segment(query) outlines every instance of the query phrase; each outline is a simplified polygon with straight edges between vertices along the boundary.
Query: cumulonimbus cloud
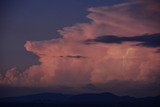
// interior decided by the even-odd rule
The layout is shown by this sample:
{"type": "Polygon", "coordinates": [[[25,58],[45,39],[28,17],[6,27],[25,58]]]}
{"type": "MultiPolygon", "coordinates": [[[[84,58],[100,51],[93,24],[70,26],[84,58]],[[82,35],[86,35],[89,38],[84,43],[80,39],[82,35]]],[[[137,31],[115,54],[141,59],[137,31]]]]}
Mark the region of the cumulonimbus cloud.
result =
{"type": "Polygon", "coordinates": [[[155,49],[146,47],[136,47],[131,45],[137,44],[135,42],[131,43],[127,42],[120,44],[107,44],[99,43],[88,45],[85,44],[84,41],[90,39],[94,39],[100,35],[106,35],[129,36],[135,36],[139,35],[160,33],[159,26],[159,18],[157,18],[160,14],[158,3],[152,2],[139,1],[137,2],[133,2],[118,4],[112,6],[96,7],[89,8],[88,10],[90,13],[86,16],[93,21],[90,23],[84,23],[76,24],[70,27],[65,27],[61,30],[58,30],[62,36],[62,38],[55,39],[43,41],[27,41],[25,45],[26,50],[35,54],[39,57],[40,65],[34,65],[22,72],[19,72],[15,69],[7,70],[5,75],[0,75],[0,84],[5,84],[17,86],[38,86],[42,87],[59,85],[74,86],[74,87],[86,84],[105,84],[111,81],[131,81],[146,82],[150,83],[157,82],[153,74],[159,74],[160,59],[159,54],[155,52],[155,49]]]}

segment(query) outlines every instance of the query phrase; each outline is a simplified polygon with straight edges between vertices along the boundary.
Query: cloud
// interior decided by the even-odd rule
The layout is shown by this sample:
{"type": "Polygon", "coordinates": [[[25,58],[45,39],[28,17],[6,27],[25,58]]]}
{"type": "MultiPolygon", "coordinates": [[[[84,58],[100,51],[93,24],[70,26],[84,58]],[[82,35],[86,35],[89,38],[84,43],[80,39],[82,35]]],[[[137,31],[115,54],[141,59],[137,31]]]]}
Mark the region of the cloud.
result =
{"type": "MultiPolygon", "coordinates": [[[[0,76],[0,84],[3,84],[11,86],[39,87],[52,87],[61,85],[62,86],[73,87],[75,88],[83,86],[87,84],[95,84],[93,85],[102,84],[108,84],[112,81],[128,81],[128,85],[133,82],[140,82],[143,86],[154,83],[158,79],[155,79],[156,75],[160,73],[160,69],[159,68],[160,64],[159,53],[155,53],[155,49],[153,48],[133,46],[136,42],[142,42],[141,46],[146,44],[148,39],[141,40],[141,38],[151,37],[143,34],[147,34],[151,35],[156,33],[160,33],[159,28],[159,21],[158,17],[160,12],[158,6],[154,9],[154,5],[158,5],[153,2],[137,1],[139,2],[132,2],[115,5],[111,6],[99,7],[94,7],[87,9],[90,13],[86,16],[92,21],[89,23],[82,23],[76,24],[70,27],[65,27],[61,30],[58,30],[62,36],[62,38],[40,41],[27,41],[25,45],[26,50],[33,53],[39,57],[40,65],[33,65],[24,71],[18,71],[15,69],[11,69],[4,74],[0,76]],[[118,43],[125,42],[122,44],[108,44],[100,43],[87,45],[83,42],[87,40],[93,40],[97,42],[113,43],[114,42],[118,43]],[[105,39],[105,37],[99,37],[99,35],[117,35],[117,37],[110,36],[105,39]],[[145,35],[144,36],[135,36],[138,35],[145,35]]],[[[107,91],[107,87],[103,89],[107,91]]],[[[121,86],[118,84],[117,88],[121,86]]]]}
{"type": "Polygon", "coordinates": [[[113,6],[101,7],[97,7],[89,8],[90,13],[91,12],[87,17],[94,21],[93,23],[99,25],[99,29],[101,32],[102,33],[110,35],[124,35],[129,36],[138,35],[142,35],[146,33],[151,34],[155,33],[159,33],[160,21],[159,19],[160,15],[160,11],[159,13],[160,8],[158,7],[159,5],[158,1],[157,3],[148,1],[149,2],[147,2],[143,0],[142,1],[132,2],[114,5],[113,6]]]}
{"type": "Polygon", "coordinates": [[[119,44],[125,42],[141,42],[139,43],[134,43],[138,46],[153,47],[160,47],[160,34],[153,34],[149,35],[145,34],[147,35],[136,36],[128,37],[121,37],[112,35],[100,36],[96,37],[98,38],[93,39],[89,39],[84,42],[87,44],[92,44],[97,42],[104,43],[117,43],[119,44]]]}
{"type": "Polygon", "coordinates": [[[80,55],[74,56],[69,55],[65,57],[72,58],[86,58],[83,56],[78,56],[80,55]]]}

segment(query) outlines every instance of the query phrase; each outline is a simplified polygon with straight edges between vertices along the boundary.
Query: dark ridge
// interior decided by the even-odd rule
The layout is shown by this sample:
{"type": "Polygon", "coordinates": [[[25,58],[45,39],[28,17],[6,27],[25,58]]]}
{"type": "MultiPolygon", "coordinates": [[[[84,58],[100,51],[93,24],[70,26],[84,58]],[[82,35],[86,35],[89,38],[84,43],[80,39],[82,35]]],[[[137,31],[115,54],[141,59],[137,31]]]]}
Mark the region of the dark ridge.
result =
{"type": "Polygon", "coordinates": [[[111,93],[105,92],[107,93],[89,93],[74,95],[65,94],[57,93],[46,93],[38,94],[23,96],[16,97],[2,98],[0,100],[0,107],[40,107],[159,107],[160,105],[160,96],[154,97],[150,97],[138,98],[127,96],[118,96],[111,93]]]}

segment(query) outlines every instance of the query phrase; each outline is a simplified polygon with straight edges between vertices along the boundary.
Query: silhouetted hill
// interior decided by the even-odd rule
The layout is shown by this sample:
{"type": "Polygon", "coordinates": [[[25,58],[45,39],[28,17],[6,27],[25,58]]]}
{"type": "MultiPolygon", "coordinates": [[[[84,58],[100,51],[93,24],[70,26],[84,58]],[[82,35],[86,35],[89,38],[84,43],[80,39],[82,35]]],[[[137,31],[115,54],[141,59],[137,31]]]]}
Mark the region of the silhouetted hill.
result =
{"type": "Polygon", "coordinates": [[[12,103],[16,103],[14,102],[19,103],[30,103],[34,102],[38,103],[41,102],[39,103],[44,102],[48,103],[53,102],[63,102],[67,100],[65,99],[68,99],[72,96],[70,95],[66,95],[58,93],[44,93],[40,94],[29,95],[25,96],[15,97],[4,98],[0,99],[0,103],[3,102],[12,103]]]}
{"type": "Polygon", "coordinates": [[[136,98],[128,96],[117,96],[111,93],[99,93],[101,94],[90,93],[75,95],[64,94],[56,93],[44,93],[40,94],[30,95],[17,97],[3,98],[0,99],[0,107],[6,106],[11,107],[23,107],[43,107],[41,106],[50,107],[107,107],[105,106],[112,107],[160,107],[160,96],[154,97],[136,98]]]}

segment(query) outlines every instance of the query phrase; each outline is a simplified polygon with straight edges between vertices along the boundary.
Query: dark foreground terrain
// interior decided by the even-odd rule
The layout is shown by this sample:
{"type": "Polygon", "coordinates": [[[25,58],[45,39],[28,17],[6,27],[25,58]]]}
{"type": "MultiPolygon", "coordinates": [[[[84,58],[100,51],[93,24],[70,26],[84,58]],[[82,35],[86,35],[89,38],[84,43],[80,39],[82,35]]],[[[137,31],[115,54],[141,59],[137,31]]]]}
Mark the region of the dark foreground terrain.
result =
{"type": "Polygon", "coordinates": [[[18,97],[2,98],[0,100],[0,107],[160,107],[160,96],[154,97],[137,98],[126,96],[117,96],[113,94],[109,93],[104,93],[96,94],[90,93],[92,94],[86,94],[72,95],[53,93],[42,93],[44,94],[39,94],[23,96],[18,97]]]}

